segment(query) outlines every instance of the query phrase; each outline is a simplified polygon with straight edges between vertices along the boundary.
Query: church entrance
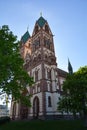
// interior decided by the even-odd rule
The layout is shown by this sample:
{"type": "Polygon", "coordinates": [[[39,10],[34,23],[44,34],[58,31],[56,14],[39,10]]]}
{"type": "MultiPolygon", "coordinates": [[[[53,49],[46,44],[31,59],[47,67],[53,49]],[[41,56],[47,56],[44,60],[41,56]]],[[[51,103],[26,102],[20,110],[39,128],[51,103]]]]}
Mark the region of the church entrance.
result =
{"type": "Polygon", "coordinates": [[[33,101],[33,116],[36,120],[38,118],[39,114],[39,98],[36,96],[33,101]]]}

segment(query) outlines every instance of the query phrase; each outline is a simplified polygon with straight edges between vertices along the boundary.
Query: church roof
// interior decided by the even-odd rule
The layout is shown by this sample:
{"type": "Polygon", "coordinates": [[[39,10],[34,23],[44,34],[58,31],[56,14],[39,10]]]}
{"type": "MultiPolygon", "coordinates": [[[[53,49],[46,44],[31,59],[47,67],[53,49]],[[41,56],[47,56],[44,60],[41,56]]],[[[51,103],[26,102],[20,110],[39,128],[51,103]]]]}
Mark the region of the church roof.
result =
{"type": "Polygon", "coordinates": [[[30,37],[30,35],[28,31],[22,36],[21,40],[24,44],[30,37]]]}
{"type": "Polygon", "coordinates": [[[68,73],[67,72],[63,70],[58,68],[57,71],[58,69],[58,75],[61,77],[67,78],[66,77],[68,73]]]}
{"type": "Polygon", "coordinates": [[[36,23],[41,27],[43,27],[46,22],[46,20],[41,16],[37,21],[36,23]]]}

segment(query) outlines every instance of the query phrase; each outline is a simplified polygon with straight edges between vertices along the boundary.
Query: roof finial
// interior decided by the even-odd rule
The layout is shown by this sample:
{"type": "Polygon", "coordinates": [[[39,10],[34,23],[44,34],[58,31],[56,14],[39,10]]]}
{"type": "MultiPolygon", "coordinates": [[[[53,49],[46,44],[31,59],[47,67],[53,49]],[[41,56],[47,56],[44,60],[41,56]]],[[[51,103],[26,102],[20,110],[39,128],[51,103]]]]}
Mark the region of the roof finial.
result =
{"type": "Polygon", "coordinates": [[[40,17],[42,17],[42,12],[40,12],[40,17]]]}
{"type": "Polygon", "coordinates": [[[27,27],[27,32],[29,29],[29,24],[27,27]]]}

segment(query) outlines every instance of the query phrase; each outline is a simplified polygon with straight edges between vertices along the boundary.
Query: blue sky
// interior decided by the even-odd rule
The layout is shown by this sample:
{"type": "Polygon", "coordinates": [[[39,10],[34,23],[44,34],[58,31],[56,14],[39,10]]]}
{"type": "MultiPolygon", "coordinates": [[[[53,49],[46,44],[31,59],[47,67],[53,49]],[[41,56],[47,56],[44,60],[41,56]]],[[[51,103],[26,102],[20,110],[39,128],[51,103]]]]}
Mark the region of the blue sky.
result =
{"type": "Polygon", "coordinates": [[[32,36],[33,29],[36,21],[40,16],[40,12],[42,12],[42,15],[48,22],[52,32],[53,32],[54,36],[54,42],[56,55],[57,59],[58,67],[67,71],[68,62],[68,58],[69,58],[72,65],[74,71],[77,71],[80,66],[84,66],[87,65],[87,0],[0,0],[0,26],[5,25],[9,25],[10,30],[12,30],[14,34],[18,36],[18,39],[20,39],[22,35],[26,32],[28,25],[29,27],[29,31],[32,36]]]}

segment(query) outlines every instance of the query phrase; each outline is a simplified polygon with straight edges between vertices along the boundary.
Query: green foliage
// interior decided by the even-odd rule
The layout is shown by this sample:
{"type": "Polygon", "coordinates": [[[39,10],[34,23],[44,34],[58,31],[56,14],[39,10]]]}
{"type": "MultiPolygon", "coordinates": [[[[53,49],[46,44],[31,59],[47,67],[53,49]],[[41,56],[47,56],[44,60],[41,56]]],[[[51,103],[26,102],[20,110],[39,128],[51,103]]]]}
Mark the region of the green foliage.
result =
{"type": "Polygon", "coordinates": [[[11,118],[7,116],[5,117],[0,117],[0,125],[3,124],[7,123],[8,121],[9,123],[11,119],[9,119],[11,118]]]}
{"type": "Polygon", "coordinates": [[[48,120],[43,121],[39,120],[35,121],[34,120],[32,121],[14,121],[7,123],[4,125],[0,126],[0,130],[49,130],[47,129],[52,130],[86,130],[87,128],[84,127],[82,121],[80,120],[50,120],[46,121],[48,120]]]}
{"type": "Polygon", "coordinates": [[[58,105],[58,110],[63,111],[71,112],[76,113],[76,112],[83,113],[85,117],[86,114],[87,116],[87,104],[86,106],[87,102],[87,66],[83,67],[81,67],[78,71],[72,74],[73,75],[68,74],[66,79],[63,85],[63,93],[64,93],[62,97],[61,97],[59,102],[58,105]]]}
{"type": "Polygon", "coordinates": [[[23,65],[24,62],[20,55],[19,50],[20,43],[21,42],[17,41],[17,37],[10,31],[8,26],[6,25],[5,25],[0,28],[0,90],[1,88],[2,92],[6,92],[8,94],[6,95],[12,94],[14,98],[14,100],[20,101],[18,100],[21,100],[24,104],[24,102],[29,105],[30,105],[30,101],[29,100],[30,96],[29,94],[29,98],[22,95],[22,91],[25,91],[26,87],[26,85],[27,85],[31,86],[33,82],[33,79],[30,77],[29,77],[28,73],[24,70],[23,65]]]}

